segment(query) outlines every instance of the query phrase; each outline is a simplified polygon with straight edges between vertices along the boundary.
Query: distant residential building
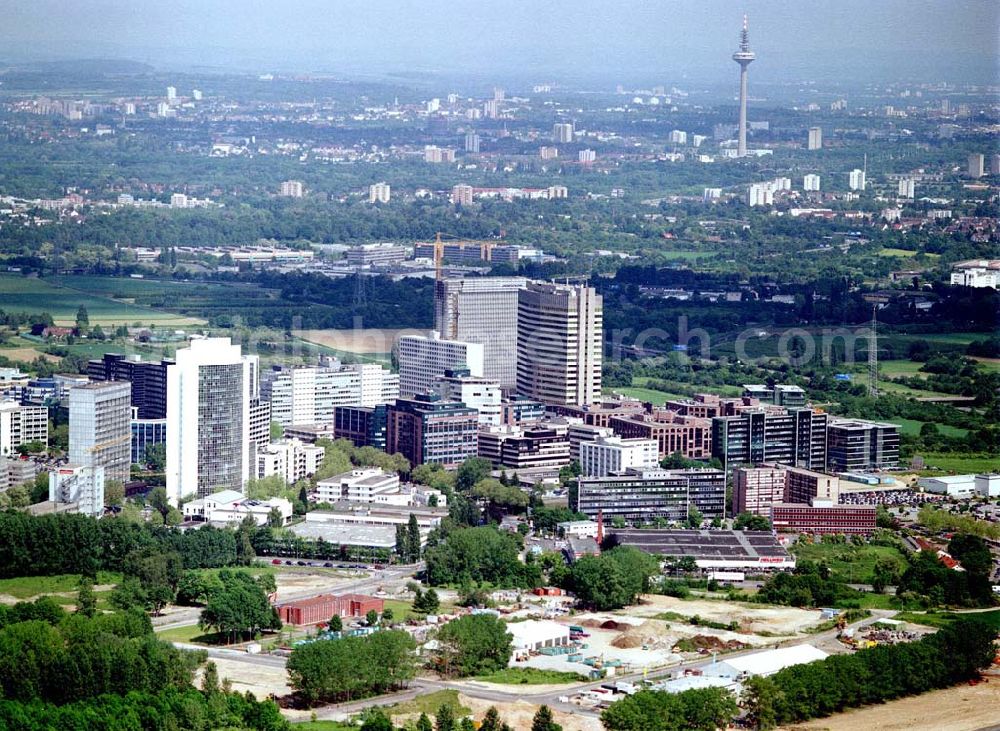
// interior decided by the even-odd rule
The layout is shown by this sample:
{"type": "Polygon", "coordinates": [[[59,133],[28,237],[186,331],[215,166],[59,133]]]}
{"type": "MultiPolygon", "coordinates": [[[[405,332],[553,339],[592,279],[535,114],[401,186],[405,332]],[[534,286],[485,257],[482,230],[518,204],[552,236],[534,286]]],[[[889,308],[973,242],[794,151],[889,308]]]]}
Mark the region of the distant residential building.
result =
{"type": "Polygon", "coordinates": [[[389,184],[384,182],[379,182],[369,186],[369,203],[389,203],[391,198],[391,188],[389,184]]]}
{"type": "Polygon", "coordinates": [[[990,175],[1000,175],[1000,153],[994,153],[990,159],[990,175]]]}
{"type": "Polygon", "coordinates": [[[424,152],[424,161],[428,163],[448,163],[455,162],[456,157],[455,150],[450,148],[443,148],[433,145],[426,145],[424,152]]]}
{"type": "Polygon", "coordinates": [[[897,192],[898,197],[902,198],[913,199],[915,195],[915,180],[912,178],[903,178],[898,181],[897,192]]]}
{"type": "Polygon", "coordinates": [[[601,515],[606,523],[617,516],[631,524],[649,523],[659,519],[682,522],[687,520],[691,509],[695,508],[707,519],[725,517],[726,474],[720,470],[708,469],[673,470],[651,469],[646,470],[632,469],[625,474],[579,478],[575,499],[571,500],[570,508],[593,519],[601,515]]]}
{"type": "Polygon", "coordinates": [[[549,200],[563,199],[568,198],[568,187],[561,185],[554,185],[547,188],[547,196],[549,200]]]}
{"type": "Polygon", "coordinates": [[[457,370],[447,370],[442,376],[438,377],[434,389],[444,400],[461,402],[478,412],[480,426],[499,426],[501,422],[501,388],[498,382],[487,378],[471,376],[465,368],[457,370]]]}
{"type": "Polygon", "coordinates": [[[877,505],[838,505],[829,501],[817,500],[812,504],[800,504],[776,503],[771,506],[769,517],[774,530],[781,532],[824,534],[870,535],[877,530],[877,505]]]}
{"type": "Polygon", "coordinates": [[[806,174],[803,179],[803,189],[808,192],[820,191],[821,187],[821,180],[819,175],[813,174],[806,174]]]}
{"type": "Polygon", "coordinates": [[[282,181],[280,185],[280,195],[283,197],[302,198],[304,193],[303,183],[301,181],[293,180],[282,181]]]}
{"type": "Polygon", "coordinates": [[[452,204],[467,206],[472,205],[474,190],[472,186],[465,184],[459,184],[452,187],[451,200],[452,204]]]}
{"type": "Polygon", "coordinates": [[[192,493],[203,497],[223,489],[241,491],[251,472],[251,401],[259,395],[259,365],[257,356],[243,355],[239,345],[231,343],[229,338],[192,339],[189,348],[177,350],[176,363],[168,366],[167,381],[167,450],[166,479],[168,496],[176,503],[181,497],[192,493]]]}
{"type": "Polygon", "coordinates": [[[770,186],[766,184],[751,184],[747,189],[745,200],[746,205],[752,207],[767,205],[772,205],[774,201],[774,189],[770,186]]]}
{"type": "Polygon", "coordinates": [[[593,404],[600,400],[603,339],[602,316],[602,297],[591,287],[576,285],[533,282],[518,292],[517,340],[517,391],[523,395],[548,403],[580,405],[593,404]]]}
{"type": "Polygon", "coordinates": [[[688,140],[687,132],[680,130],[671,131],[669,139],[672,144],[682,145],[686,145],[688,140]]]}
{"type": "Polygon", "coordinates": [[[578,162],[582,164],[593,164],[596,160],[596,152],[591,149],[583,149],[578,152],[578,162]]]}
{"type": "Polygon", "coordinates": [[[198,89],[192,89],[192,99],[195,101],[201,101],[203,98],[203,92],[198,89]]]}
{"type": "Polygon", "coordinates": [[[864,191],[866,188],[866,174],[864,170],[859,169],[855,169],[849,172],[848,188],[853,191],[864,191]]]}
{"type": "Polygon", "coordinates": [[[289,485],[314,474],[322,462],[326,452],[322,447],[306,444],[296,439],[284,439],[258,447],[255,456],[255,478],[262,479],[278,474],[289,485]]]}
{"type": "Polygon", "coordinates": [[[980,178],[984,176],[985,172],[985,161],[983,153],[973,153],[968,156],[967,175],[971,178],[980,178]]]}
{"type": "Polygon", "coordinates": [[[167,422],[166,418],[158,419],[145,419],[133,418],[130,423],[131,434],[130,449],[131,464],[145,464],[147,460],[147,451],[152,447],[166,444],[167,422]]]}
{"type": "Polygon", "coordinates": [[[48,446],[48,410],[47,406],[23,405],[12,402],[0,402],[0,455],[9,456],[17,454],[19,447],[27,444],[38,443],[44,446],[48,446]]]}
{"type": "Polygon", "coordinates": [[[171,101],[176,99],[177,95],[176,87],[172,86],[166,86],[166,98],[171,101]]]}
{"type": "Polygon", "coordinates": [[[279,515],[284,525],[291,518],[293,511],[291,502],[286,499],[277,497],[261,500],[250,499],[238,491],[224,490],[185,503],[182,508],[185,520],[232,524],[240,523],[248,517],[252,518],[258,526],[267,525],[273,510],[279,515]]]}
{"type": "Polygon", "coordinates": [[[541,146],[539,149],[539,157],[543,160],[550,160],[558,158],[558,148],[551,146],[541,146]]]}
{"type": "Polygon", "coordinates": [[[703,202],[707,203],[721,199],[722,193],[722,188],[703,188],[703,202]]]}
{"type": "Polygon", "coordinates": [[[822,129],[819,127],[811,127],[808,131],[807,149],[811,151],[822,149],[823,142],[822,141],[822,129]]]}
{"type": "Polygon", "coordinates": [[[70,506],[69,511],[96,517],[102,516],[104,509],[104,497],[105,475],[104,468],[99,465],[82,465],[69,463],[58,467],[49,472],[49,501],[57,505],[70,506]]]}
{"type": "Polygon", "coordinates": [[[828,456],[828,468],[833,472],[862,472],[870,470],[895,469],[899,464],[899,427],[895,424],[854,419],[834,419],[829,423],[827,440],[828,456]]]}
{"type": "Polygon", "coordinates": [[[171,362],[167,360],[155,361],[142,361],[139,356],[131,356],[115,353],[105,353],[102,359],[89,360],[87,374],[93,381],[128,381],[131,385],[131,406],[137,410],[137,419],[162,419],[166,417],[166,379],[167,369],[171,362]]]}
{"type": "Polygon", "coordinates": [[[984,287],[996,289],[1000,288],[1000,258],[990,260],[969,260],[956,263],[952,265],[952,271],[950,277],[950,284],[978,288],[984,287]]]}
{"type": "Polygon", "coordinates": [[[434,305],[435,328],[444,338],[483,345],[483,377],[497,381],[502,387],[513,389],[517,381],[517,339],[519,291],[527,287],[528,280],[521,277],[478,277],[465,279],[449,278],[436,280],[434,305]]]}
{"type": "Polygon", "coordinates": [[[387,267],[405,260],[408,255],[408,251],[405,247],[390,243],[373,243],[353,246],[347,250],[346,259],[348,265],[354,268],[387,267]]]}
{"type": "Polygon", "coordinates": [[[589,477],[601,477],[631,469],[651,469],[659,466],[659,456],[658,441],[651,439],[626,439],[616,436],[601,437],[593,441],[587,441],[579,443],[579,458],[583,475],[589,477]]]}
{"type": "Polygon", "coordinates": [[[414,466],[427,463],[436,463],[448,468],[455,468],[468,458],[477,455],[478,412],[459,402],[444,401],[434,395],[417,395],[410,399],[399,399],[387,408],[386,451],[391,454],[402,453],[414,466]]]}
{"type": "Polygon", "coordinates": [[[69,463],[91,468],[102,467],[105,479],[126,482],[130,476],[131,454],[131,385],[126,382],[98,382],[70,389],[69,398],[69,463]]]}
{"type": "Polygon", "coordinates": [[[480,151],[481,139],[479,135],[473,132],[470,132],[465,135],[465,151],[471,153],[479,153],[480,151]]]}
{"type": "Polygon", "coordinates": [[[467,369],[470,375],[477,377],[483,377],[484,359],[484,345],[477,343],[442,339],[437,331],[432,331],[429,336],[405,335],[398,338],[396,351],[399,365],[400,392],[404,397],[425,393],[433,389],[437,379],[448,371],[467,369]]]}
{"type": "Polygon", "coordinates": [[[574,134],[574,125],[571,123],[557,123],[553,125],[552,137],[552,141],[557,144],[573,143],[574,134]]]}
{"type": "Polygon", "coordinates": [[[181,193],[175,193],[170,196],[170,208],[180,209],[187,208],[189,207],[188,195],[181,193]]]}

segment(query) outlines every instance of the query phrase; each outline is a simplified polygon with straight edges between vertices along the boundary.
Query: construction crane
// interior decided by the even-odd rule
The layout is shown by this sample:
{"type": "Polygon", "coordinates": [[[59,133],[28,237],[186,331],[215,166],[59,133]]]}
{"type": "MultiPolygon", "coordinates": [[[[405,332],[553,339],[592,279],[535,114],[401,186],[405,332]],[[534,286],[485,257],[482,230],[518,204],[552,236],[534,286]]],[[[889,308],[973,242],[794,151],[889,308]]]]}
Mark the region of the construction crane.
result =
{"type": "Polygon", "coordinates": [[[481,260],[486,261],[492,261],[492,254],[493,248],[503,242],[492,240],[467,240],[445,234],[437,231],[433,247],[435,270],[435,275],[438,280],[443,279],[443,265],[445,246],[456,246],[460,249],[478,247],[481,260]],[[449,241],[442,241],[443,237],[448,237],[449,241]]]}

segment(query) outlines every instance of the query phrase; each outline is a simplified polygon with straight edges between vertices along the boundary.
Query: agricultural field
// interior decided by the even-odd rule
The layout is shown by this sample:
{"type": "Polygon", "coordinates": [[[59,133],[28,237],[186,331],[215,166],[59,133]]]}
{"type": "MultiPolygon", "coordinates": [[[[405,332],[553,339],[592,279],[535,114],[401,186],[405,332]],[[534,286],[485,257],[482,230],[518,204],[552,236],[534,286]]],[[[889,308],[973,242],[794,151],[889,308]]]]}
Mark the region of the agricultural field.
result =
{"type": "Polygon", "coordinates": [[[968,455],[948,453],[922,453],[925,467],[919,474],[926,476],[944,473],[959,474],[994,472],[1000,470],[1000,455],[968,455]]]}
{"type": "Polygon", "coordinates": [[[807,560],[826,564],[834,576],[850,583],[871,583],[875,564],[877,560],[885,558],[895,562],[900,570],[905,569],[906,561],[904,554],[898,549],[887,546],[871,545],[857,546],[849,544],[815,543],[796,543],[790,549],[798,561],[807,560]]]}
{"type": "MultiPolygon", "coordinates": [[[[73,573],[64,575],[21,577],[5,579],[0,579],[0,604],[13,604],[24,601],[32,601],[43,596],[51,597],[55,602],[68,608],[75,605],[81,576],[73,573]]],[[[117,573],[100,571],[94,582],[94,592],[100,608],[104,608],[107,604],[108,595],[115,584],[120,583],[121,575],[117,573]]]]}
{"type": "MultiPolygon", "coordinates": [[[[73,288],[73,277],[42,279],[2,273],[0,277],[0,309],[9,312],[25,312],[31,314],[49,313],[58,325],[68,326],[74,324],[78,309],[82,305],[87,309],[90,324],[106,326],[139,322],[156,326],[180,326],[198,324],[200,320],[166,311],[158,311],[152,308],[95,294],[91,290],[73,288]]],[[[88,280],[102,280],[98,277],[81,278],[88,280]]]]}
{"type": "MultiPolygon", "coordinates": [[[[921,428],[925,422],[917,420],[893,417],[891,421],[900,425],[900,432],[909,435],[919,435],[921,428]]],[[[968,430],[961,428],[943,424],[936,424],[938,431],[943,435],[950,437],[963,437],[968,434],[968,430]]]]}

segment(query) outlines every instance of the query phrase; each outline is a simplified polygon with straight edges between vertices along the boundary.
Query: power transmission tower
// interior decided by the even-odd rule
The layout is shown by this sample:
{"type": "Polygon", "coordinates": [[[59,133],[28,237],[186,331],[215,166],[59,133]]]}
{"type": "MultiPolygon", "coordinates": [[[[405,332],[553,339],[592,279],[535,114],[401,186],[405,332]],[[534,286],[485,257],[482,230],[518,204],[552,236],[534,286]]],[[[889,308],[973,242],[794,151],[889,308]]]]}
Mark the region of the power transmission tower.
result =
{"type": "Polygon", "coordinates": [[[877,338],[877,305],[873,305],[873,313],[872,317],[868,348],[868,354],[869,376],[868,388],[869,396],[876,397],[879,395],[878,386],[878,358],[877,351],[878,347],[877,338]]]}

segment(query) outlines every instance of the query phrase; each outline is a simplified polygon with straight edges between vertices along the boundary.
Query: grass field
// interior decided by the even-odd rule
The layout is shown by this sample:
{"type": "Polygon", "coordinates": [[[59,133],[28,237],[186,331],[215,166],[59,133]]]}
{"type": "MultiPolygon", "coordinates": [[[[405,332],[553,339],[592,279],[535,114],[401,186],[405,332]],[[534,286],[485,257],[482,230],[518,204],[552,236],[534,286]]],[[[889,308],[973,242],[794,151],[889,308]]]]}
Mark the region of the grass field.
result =
{"type": "Polygon", "coordinates": [[[172,642],[180,642],[210,645],[217,645],[226,644],[228,638],[225,634],[206,632],[200,628],[197,624],[175,627],[156,632],[156,636],[162,640],[172,642]]]}
{"type": "MultiPolygon", "coordinates": [[[[74,325],[77,312],[81,305],[87,309],[90,324],[112,325],[137,322],[162,326],[189,325],[200,321],[171,312],[161,311],[95,294],[91,290],[72,288],[72,277],[46,279],[32,278],[8,274],[0,274],[0,309],[10,312],[25,312],[31,314],[49,313],[59,325],[74,325]]],[[[103,278],[79,278],[99,280],[103,278]]]]}
{"type": "Polygon", "coordinates": [[[806,544],[798,543],[790,548],[797,560],[809,560],[826,564],[835,576],[850,583],[871,583],[874,565],[879,558],[886,558],[894,561],[901,570],[905,569],[906,563],[904,555],[898,550],[892,547],[871,545],[855,546],[848,544],[806,544]]]}
{"type": "MultiPolygon", "coordinates": [[[[904,419],[893,417],[892,422],[899,424],[901,433],[911,435],[919,435],[921,427],[925,422],[909,419],[904,419]]],[[[937,424],[938,431],[945,436],[954,437],[963,437],[968,434],[968,430],[962,428],[941,424],[937,424]]]]}
{"type": "Polygon", "coordinates": [[[443,705],[449,705],[456,711],[455,715],[460,717],[470,714],[472,710],[459,704],[458,691],[454,690],[442,690],[419,696],[417,698],[390,706],[385,709],[390,716],[407,715],[425,713],[432,718],[438,709],[443,705]]]}
{"type": "Polygon", "coordinates": [[[526,667],[528,668],[506,668],[488,675],[477,676],[476,680],[498,684],[517,685],[540,685],[572,683],[586,681],[586,677],[577,673],[548,670],[526,667]]]}
{"type": "Polygon", "coordinates": [[[663,405],[668,399],[685,398],[681,395],[640,387],[614,387],[605,389],[605,393],[616,393],[631,398],[638,399],[645,402],[649,402],[655,405],[663,405]]]}
{"type": "Polygon", "coordinates": [[[893,618],[898,620],[932,627],[941,628],[959,619],[971,619],[986,623],[996,631],[1000,631],[1000,608],[982,612],[963,612],[959,613],[945,612],[932,612],[928,613],[912,612],[901,612],[893,618]]]}
{"type": "Polygon", "coordinates": [[[926,467],[920,474],[934,474],[938,472],[945,472],[959,474],[997,472],[1000,468],[1000,455],[965,456],[946,453],[930,453],[922,455],[926,467]]]}
{"type": "MultiPolygon", "coordinates": [[[[78,590],[81,575],[64,575],[23,577],[0,579],[0,594],[5,594],[20,600],[30,599],[42,595],[70,593],[74,593],[78,590]]],[[[115,573],[101,571],[96,578],[95,585],[107,585],[119,583],[122,575],[115,573]]]]}

